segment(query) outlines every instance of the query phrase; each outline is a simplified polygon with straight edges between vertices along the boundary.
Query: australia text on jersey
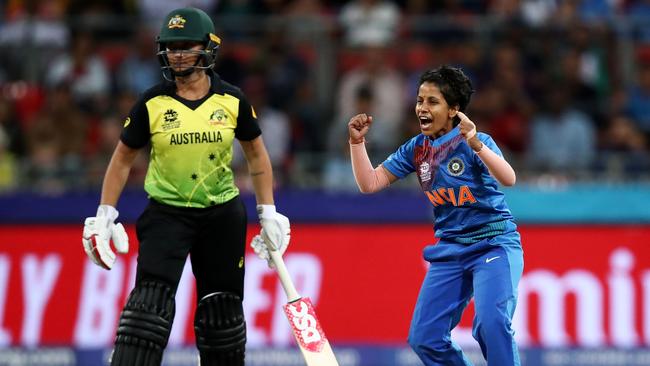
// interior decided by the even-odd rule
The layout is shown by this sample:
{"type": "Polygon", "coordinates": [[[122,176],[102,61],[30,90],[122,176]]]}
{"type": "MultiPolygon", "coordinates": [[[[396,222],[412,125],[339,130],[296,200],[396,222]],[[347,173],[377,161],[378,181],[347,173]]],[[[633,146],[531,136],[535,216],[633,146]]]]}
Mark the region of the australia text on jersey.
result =
{"type": "Polygon", "coordinates": [[[458,188],[458,194],[453,187],[446,188],[442,187],[429,191],[425,191],[425,193],[434,206],[444,205],[450,203],[455,206],[461,206],[467,203],[469,204],[476,203],[477,201],[468,186],[463,185],[458,188]]]}
{"type": "Polygon", "coordinates": [[[194,144],[201,143],[207,143],[222,142],[223,140],[222,136],[220,131],[206,131],[202,132],[197,132],[175,133],[170,135],[170,145],[194,144]]]}

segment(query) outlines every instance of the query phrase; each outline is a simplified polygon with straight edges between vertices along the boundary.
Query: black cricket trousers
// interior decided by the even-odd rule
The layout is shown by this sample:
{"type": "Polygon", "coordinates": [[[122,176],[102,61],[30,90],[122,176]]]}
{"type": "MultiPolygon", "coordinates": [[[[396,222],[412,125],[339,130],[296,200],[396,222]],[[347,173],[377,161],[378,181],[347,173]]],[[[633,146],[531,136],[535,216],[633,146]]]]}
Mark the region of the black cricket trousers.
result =
{"type": "Polygon", "coordinates": [[[137,237],[139,241],[136,282],[143,280],[154,280],[163,281],[176,291],[188,253],[189,254],[196,283],[198,300],[213,292],[231,292],[239,295],[243,299],[244,274],[245,270],[244,261],[247,219],[245,207],[238,196],[222,204],[206,208],[191,208],[171,206],[152,200],[138,219],[136,225],[137,237]]]}

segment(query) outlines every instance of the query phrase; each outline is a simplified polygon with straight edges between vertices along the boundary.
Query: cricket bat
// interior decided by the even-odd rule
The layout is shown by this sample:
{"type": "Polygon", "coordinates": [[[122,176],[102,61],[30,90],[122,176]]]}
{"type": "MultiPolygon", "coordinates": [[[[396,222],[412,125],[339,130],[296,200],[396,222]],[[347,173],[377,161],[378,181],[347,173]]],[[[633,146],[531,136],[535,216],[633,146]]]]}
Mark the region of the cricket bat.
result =
{"type": "Polygon", "coordinates": [[[282,257],[277,250],[268,250],[272,260],[275,265],[279,278],[288,300],[287,304],[283,305],[284,312],[288,319],[298,345],[301,351],[307,366],[338,366],[338,363],[317,317],[311,301],[308,297],[301,297],[295,288],[282,257]]]}

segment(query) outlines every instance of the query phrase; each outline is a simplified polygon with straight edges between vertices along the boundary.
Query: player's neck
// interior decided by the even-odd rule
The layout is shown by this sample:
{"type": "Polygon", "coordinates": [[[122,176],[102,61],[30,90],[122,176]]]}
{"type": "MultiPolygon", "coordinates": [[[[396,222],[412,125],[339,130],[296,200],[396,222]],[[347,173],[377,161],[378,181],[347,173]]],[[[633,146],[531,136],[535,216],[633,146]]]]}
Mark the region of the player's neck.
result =
{"type": "Polygon", "coordinates": [[[210,77],[204,72],[195,72],[185,77],[180,77],[176,78],[176,94],[187,100],[197,100],[202,98],[209,92],[210,86],[210,77]]]}

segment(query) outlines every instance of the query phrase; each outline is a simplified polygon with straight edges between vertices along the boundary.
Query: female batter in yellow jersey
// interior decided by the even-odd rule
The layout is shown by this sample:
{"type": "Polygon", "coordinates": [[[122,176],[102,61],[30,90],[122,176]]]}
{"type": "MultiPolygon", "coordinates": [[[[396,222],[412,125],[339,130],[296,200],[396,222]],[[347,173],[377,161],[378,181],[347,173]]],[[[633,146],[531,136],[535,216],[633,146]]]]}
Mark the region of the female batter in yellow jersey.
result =
{"type": "MultiPolygon", "coordinates": [[[[156,41],[159,47],[158,55],[165,81],[146,91],[133,106],[105,175],[97,216],[86,218],[82,242],[90,260],[109,271],[116,258],[110,246],[111,240],[117,252],[128,252],[128,238],[121,224],[114,223],[119,214],[115,208],[139,149],[150,144],[151,153],[145,184],[150,203],[137,221],[136,229],[139,245],[136,282],[121,315],[111,365],[159,366],[170,332],[174,314],[174,297],[188,253],[196,281],[198,299],[194,324],[201,365],[244,365],[246,330],[242,306],[245,244],[247,217],[234,180],[231,165],[234,139],[239,140],[249,167],[257,203],[257,210],[262,228],[261,234],[269,248],[283,253],[289,243],[290,233],[289,219],[275,211],[272,188],[272,168],[253,109],[240,89],[224,81],[212,71],[220,40],[214,33],[214,26],[208,14],[196,8],[182,8],[170,12],[165,18],[156,41]]],[[[263,258],[268,258],[267,248],[256,247],[255,251],[263,258]]]]}

